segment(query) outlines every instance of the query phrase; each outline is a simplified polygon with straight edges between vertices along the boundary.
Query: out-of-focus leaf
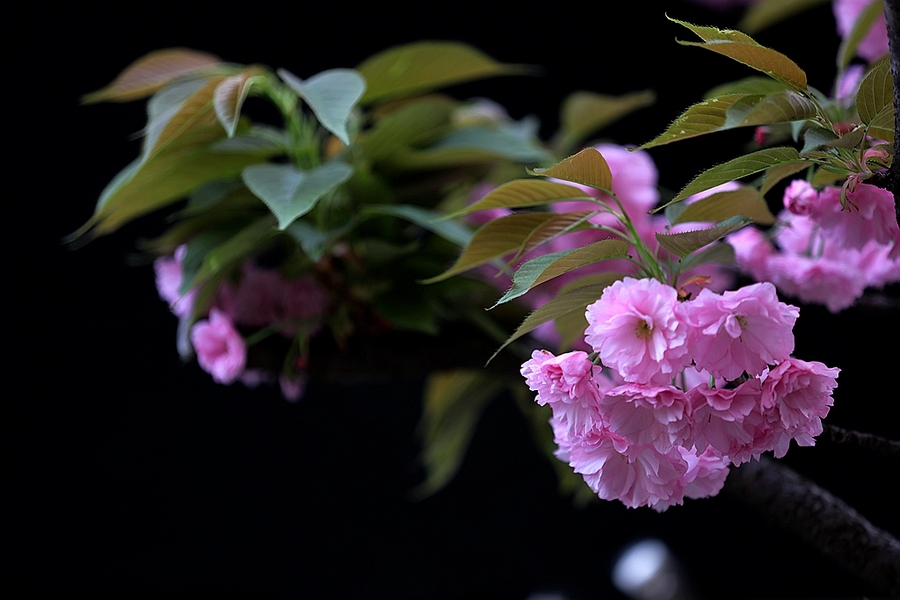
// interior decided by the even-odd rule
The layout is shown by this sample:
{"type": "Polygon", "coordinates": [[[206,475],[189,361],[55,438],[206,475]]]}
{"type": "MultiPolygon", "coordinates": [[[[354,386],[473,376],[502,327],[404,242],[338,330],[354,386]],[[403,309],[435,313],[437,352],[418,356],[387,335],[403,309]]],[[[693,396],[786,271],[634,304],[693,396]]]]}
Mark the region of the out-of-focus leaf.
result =
{"type": "Polygon", "coordinates": [[[458,471],[484,408],[506,385],[505,380],[483,370],[475,369],[461,369],[435,372],[428,376],[423,395],[423,412],[418,428],[422,449],[421,459],[426,471],[426,479],[413,490],[413,496],[418,499],[426,498],[443,488],[451,481],[458,471]]]}
{"type": "Polygon", "coordinates": [[[495,352],[491,357],[488,362],[512,342],[529,333],[539,326],[574,311],[584,311],[587,306],[600,298],[604,289],[613,282],[624,277],[619,273],[610,272],[606,274],[592,276],[591,282],[579,287],[573,287],[561,293],[532,312],[528,316],[516,330],[495,352]]]}
{"type": "Polygon", "coordinates": [[[760,187],[760,195],[763,196],[775,186],[780,181],[803,170],[809,168],[808,164],[801,162],[780,164],[766,170],[762,184],[760,187]]]}
{"type": "Polygon", "coordinates": [[[734,81],[720,84],[709,90],[704,95],[705,98],[712,98],[733,95],[750,95],[765,96],[794,89],[780,81],[767,77],[753,75],[734,81]]]}
{"type": "Polygon", "coordinates": [[[81,100],[85,104],[106,101],[124,102],[138,99],[151,95],[175,80],[184,77],[199,74],[223,63],[216,55],[185,48],[168,48],[151,52],[133,62],[120,73],[108,86],[83,96],[81,100]]]}
{"type": "Polygon", "coordinates": [[[804,144],[801,150],[801,154],[805,155],[838,139],[838,137],[831,128],[823,127],[817,125],[813,125],[803,130],[803,138],[804,144]]]}
{"type": "Polygon", "coordinates": [[[472,238],[473,232],[469,227],[457,221],[443,219],[444,215],[431,210],[411,205],[385,205],[372,205],[363,207],[360,211],[360,217],[377,214],[394,216],[408,220],[428,230],[457,245],[464,246],[469,243],[472,238]]]}
{"type": "Polygon", "coordinates": [[[540,244],[584,221],[591,211],[580,211],[560,214],[547,212],[525,213],[517,213],[491,220],[477,230],[453,266],[443,273],[422,282],[427,283],[437,282],[512,253],[520,256],[540,244]]]}
{"type": "Polygon", "coordinates": [[[629,245],[624,241],[617,239],[606,239],[592,243],[580,248],[560,251],[536,257],[525,262],[514,273],[512,286],[491,308],[519,297],[535,287],[554,278],[582,267],[607,259],[627,256],[629,245]]]}
{"type": "Polygon", "coordinates": [[[698,252],[693,253],[686,258],[682,266],[682,272],[694,269],[704,264],[713,263],[719,265],[732,265],[735,261],[735,256],[734,247],[727,243],[716,243],[698,252]]]}
{"type": "Polygon", "coordinates": [[[253,165],[243,170],[242,178],[247,187],[269,207],[278,220],[278,227],[283,230],[297,218],[312,210],[318,200],[335,187],[348,180],[353,173],[353,168],[345,163],[338,161],[331,161],[306,172],[288,164],[263,164],[253,165]]]}
{"type": "Polygon", "coordinates": [[[559,179],[592,187],[609,192],[612,186],[612,174],[606,161],[598,150],[592,147],[588,147],[548,168],[536,168],[531,170],[531,174],[559,179]]]}
{"type": "Polygon", "coordinates": [[[693,231],[670,234],[656,233],[656,238],[662,246],[680,257],[684,258],[693,252],[726,236],[740,229],[753,221],[741,215],[737,215],[712,227],[693,231]]]}
{"type": "MultiPolygon", "coordinates": [[[[247,166],[261,162],[264,158],[257,154],[221,153],[213,151],[207,146],[161,152],[145,162],[139,158],[123,169],[102,192],[93,216],[69,238],[71,242],[89,233],[95,236],[111,233],[126,223],[182,199],[200,185],[217,179],[229,179],[240,174],[247,166]]],[[[221,128],[216,124],[222,134],[221,128]]]]}
{"type": "Polygon", "coordinates": [[[314,262],[319,260],[324,253],[327,247],[329,238],[329,234],[320,230],[310,223],[304,220],[295,220],[285,229],[300,245],[304,253],[314,262]]]}
{"type": "Polygon", "coordinates": [[[703,43],[679,41],[681,45],[702,47],[728,57],[786,83],[797,89],[807,89],[807,78],[805,72],[789,58],[783,54],[759,44],[749,36],[739,31],[731,30],[721,30],[713,27],[699,26],[668,17],[672,21],[689,29],[702,39],[703,43]]]}
{"type": "Polygon", "coordinates": [[[447,86],[489,77],[504,75],[527,74],[531,69],[527,66],[500,63],[477,49],[464,43],[444,41],[423,41],[393,47],[372,56],[358,65],[357,69],[366,81],[366,90],[359,103],[364,105],[421,93],[447,86]]]}
{"type": "Polygon", "coordinates": [[[854,57],[860,44],[866,36],[878,18],[884,21],[884,0],[870,0],[867,6],[857,16],[849,33],[842,39],[840,47],[837,54],[837,67],[841,71],[848,65],[854,57]]]}
{"type": "Polygon", "coordinates": [[[671,200],[665,205],[654,210],[654,212],[670,204],[725,183],[738,180],[749,175],[761,172],[781,164],[802,162],[806,162],[793,147],[776,147],[759,150],[731,160],[711,168],[698,175],[689,183],[671,200]]]}
{"type": "Polygon", "coordinates": [[[322,126],[339,138],[344,144],[350,144],[347,127],[350,115],[366,88],[366,83],[360,73],[352,69],[333,69],[321,72],[304,81],[285,69],[278,69],[278,74],[289,86],[301,96],[316,116],[322,126]]]}
{"type": "Polygon", "coordinates": [[[225,136],[225,131],[215,112],[213,100],[216,88],[225,77],[212,77],[204,79],[192,80],[176,83],[155,94],[148,102],[148,121],[144,131],[144,138],[142,148],[142,160],[146,161],[162,151],[174,151],[181,147],[192,146],[208,143],[225,136]]]}
{"type": "Polygon", "coordinates": [[[250,70],[224,78],[215,88],[213,96],[213,104],[216,116],[230,138],[234,136],[243,104],[248,95],[253,84],[262,78],[254,75],[250,70]]]}
{"type": "Polygon", "coordinates": [[[429,97],[411,102],[379,119],[363,139],[358,142],[364,157],[373,162],[382,161],[397,153],[433,140],[442,128],[448,126],[455,103],[451,99],[442,97],[429,97]]]}
{"type": "Polygon", "coordinates": [[[831,0],[757,0],[749,4],[738,25],[738,29],[752,35],[772,25],[820,4],[823,4],[831,0]]]}
{"type": "Polygon", "coordinates": [[[558,201],[573,200],[591,200],[592,198],[583,190],[568,184],[537,179],[517,179],[501,185],[467,207],[449,215],[445,218],[456,217],[476,211],[500,208],[524,208],[538,206],[558,201]]]}
{"type": "Polygon", "coordinates": [[[553,145],[564,152],[590,135],[608,125],[617,121],[630,113],[653,104],[656,100],[655,92],[648,90],[615,96],[605,95],[587,91],[575,91],[564,99],[560,114],[560,127],[553,145]]]}
{"type": "Polygon", "coordinates": [[[763,225],[769,225],[774,223],[776,219],[769,209],[763,197],[755,188],[743,187],[741,189],[719,192],[698,200],[686,206],[679,216],[674,220],[673,224],[688,222],[707,222],[718,223],[737,215],[743,215],[751,219],[755,223],[763,225]]]}

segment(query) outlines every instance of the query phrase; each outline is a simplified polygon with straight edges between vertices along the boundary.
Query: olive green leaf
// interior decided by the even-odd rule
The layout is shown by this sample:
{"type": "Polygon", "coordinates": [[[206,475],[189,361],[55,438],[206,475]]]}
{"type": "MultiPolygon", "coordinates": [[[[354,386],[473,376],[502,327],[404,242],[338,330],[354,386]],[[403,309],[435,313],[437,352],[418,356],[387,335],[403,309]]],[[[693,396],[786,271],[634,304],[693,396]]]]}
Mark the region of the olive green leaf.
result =
{"type": "Polygon", "coordinates": [[[861,120],[867,125],[870,134],[891,143],[894,138],[894,114],[893,97],[894,93],[893,80],[888,59],[882,59],[872,66],[861,82],[856,98],[857,109],[861,120]]]}
{"type": "Polygon", "coordinates": [[[421,283],[434,283],[513,253],[518,257],[544,242],[581,224],[594,211],[578,211],[567,213],[533,212],[529,213],[516,213],[491,220],[477,230],[458,258],[454,265],[443,273],[423,281],[421,283]]]}
{"type": "Polygon", "coordinates": [[[230,138],[234,137],[243,104],[253,85],[263,78],[258,75],[254,75],[253,71],[248,70],[225,78],[218,83],[214,90],[213,97],[213,104],[216,116],[230,138]]]}
{"type": "Polygon", "coordinates": [[[672,234],[657,233],[655,237],[662,246],[683,259],[693,252],[726,236],[740,229],[753,221],[742,215],[736,215],[712,227],[691,231],[672,234]]]}
{"type": "Polygon", "coordinates": [[[592,147],[588,147],[548,168],[536,168],[529,170],[531,174],[559,179],[588,186],[607,191],[611,189],[613,181],[610,169],[606,161],[598,150],[592,147]]]}
{"type": "Polygon", "coordinates": [[[539,256],[525,262],[517,269],[513,277],[513,284],[491,308],[519,297],[526,293],[531,289],[554,278],[585,266],[611,258],[619,258],[627,256],[629,245],[621,239],[604,239],[576,249],[569,249],[539,256]]]}
{"type": "Polygon", "coordinates": [[[364,105],[421,93],[452,85],[489,77],[528,73],[532,68],[522,65],[501,64],[479,50],[464,43],[444,41],[422,41],[413,43],[395,46],[370,57],[356,67],[366,82],[366,90],[359,103],[364,105]]]}
{"type": "Polygon", "coordinates": [[[760,71],[799,90],[804,90],[808,87],[806,73],[790,59],[783,54],[759,44],[748,35],[736,30],[722,30],[711,27],[699,26],[668,17],[672,21],[689,29],[702,39],[700,43],[696,42],[678,41],[681,45],[701,47],[731,58],[745,65],[760,71]]]}
{"type": "Polygon", "coordinates": [[[458,472],[481,415],[486,406],[507,384],[505,380],[483,370],[473,368],[434,372],[428,376],[423,394],[423,412],[417,431],[422,446],[421,459],[427,476],[411,493],[415,499],[424,499],[445,487],[458,472]]]}
{"type": "Polygon", "coordinates": [[[708,222],[717,223],[738,215],[743,215],[749,218],[755,223],[763,225],[769,225],[774,223],[776,219],[769,209],[761,193],[752,187],[743,187],[739,189],[719,192],[698,200],[686,206],[682,212],[673,220],[672,224],[688,222],[708,222]]]}
{"type": "Polygon", "coordinates": [[[593,133],[635,111],[653,104],[656,100],[655,92],[648,90],[615,96],[606,95],[588,91],[575,91],[564,99],[560,113],[560,126],[551,145],[560,152],[564,152],[593,133]]]}
{"type": "Polygon", "coordinates": [[[757,0],[749,4],[738,25],[738,29],[752,35],[772,25],[820,4],[823,4],[831,0],[757,0]]]}
{"type": "Polygon", "coordinates": [[[731,160],[711,168],[698,175],[681,190],[674,198],[664,205],[653,210],[655,212],[675,202],[725,183],[738,180],[749,175],[761,172],[776,166],[788,163],[807,162],[800,155],[796,149],[788,147],[776,147],[759,150],[731,160]]]}
{"type": "Polygon", "coordinates": [[[474,203],[444,217],[453,218],[477,211],[500,208],[512,209],[533,207],[559,201],[580,200],[593,200],[584,190],[568,184],[537,179],[516,179],[499,186],[474,203]]]}

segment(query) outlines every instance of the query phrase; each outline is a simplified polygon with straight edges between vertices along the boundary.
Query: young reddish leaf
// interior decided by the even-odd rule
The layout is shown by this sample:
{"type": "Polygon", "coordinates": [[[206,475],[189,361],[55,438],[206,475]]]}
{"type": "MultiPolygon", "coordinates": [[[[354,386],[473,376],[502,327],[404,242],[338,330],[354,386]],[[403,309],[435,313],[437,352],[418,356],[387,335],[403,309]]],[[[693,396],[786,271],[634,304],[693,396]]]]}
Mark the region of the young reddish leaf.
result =
{"type": "Polygon", "coordinates": [[[513,284],[510,288],[491,308],[514,299],[526,293],[531,289],[554,278],[579,268],[604,260],[627,256],[629,245],[621,239],[604,239],[576,249],[561,251],[536,257],[524,263],[518,268],[513,277],[513,284]]]}
{"type": "Polygon", "coordinates": [[[592,187],[609,192],[612,186],[612,174],[606,161],[598,150],[592,147],[588,147],[548,168],[536,168],[531,170],[531,174],[559,179],[592,187]]]}
{"type": "Polygon", "coordinates": [[[253,75],[250,70],[227,77],[219,82],[214,91],[213,98],[213,104],[216,116],[229,137],[233,137],[236,130],[242,106],[253,84],[261,78],[253,75]]]}
{"type": "Polygon", "coordinates": [[[702,47],[728,57],[786,83],[799,90],[804,90],[808,87],[806,73],[788,57],[772,49],[762,46],[746,34],[733,30],[721,30],[711,27],[699,26],[675,19],[668,19],[689,29],[702,39],[703,43],[679,41],[681,45],[702,47]]]}
{"type": "Polygon", "coordinates": [[[770,211],[761,193],[750,187],[742,187],[741,189],[719,192],[691,203],[685,208],[673,222],[673,224],[688,222],[709,222],[718,223],[737,215],[743,215],[751,219],[755,224],[768,225],[775,223],[775,217],[770,211]]]}
{"type": "Polygon", "coordinates": [[[357,68],[366,81],[366,90],[359,103],[364,105],[421,93],[447,86],[483,78],[503,75],[522,74],[529,72],[530,68],[524,65],[509,65],[498,62],[475,48],[463,43],[440,41],[423,41],[390,48],[363,61],[357,68]]]}
{"type": "Polygon", "coordinates": [[[690,196],[707,190],[722,184],[738,180],[746,176],[761,172],[781,164],[803,162],[810,162],[800,156],[796,149],[788,147],[775,147],[761,150],[736,158],[711,168],[698,175],[677,194],[674,198],[664,205],[654,210],[654,212],[690,196]]]}
{"type": "Polygon", "coordinates": [[[726,236],[740,229],[751,222],[750,219],[741,215],[737,215],[712,227],[698,230],[673,234],[665,234],[657,233],[656,238],[662,246],[682,258],[686,257],[693,252],[726,236]]]}
{"type": "Polygon", "coordinates": [[[591,200],[590,196],[580,188],[563,183],[532,179],[517,179],[501,185],[477,201],[466,207],[449,215],[444,218],[453,218],[476,211],[500,208],[524,208],[538,206],[558,201],[579,200],[591,200]]]}
{"type": "Polygon", "coordinates": [[[146,160],[165,149],[172,151],[178,148],[208,143],[225,136],[225,131],[219,122],[213,106],[213,100],[216,89],[226,77],[218,76],[194,82],[184,82],[163,90],[148,103],[149,116],[142,149],[142,160],[146,160]]]}
{"type": "Polygon", "coordinates": [[[423,281],[421,283],[434,283],[505,256],[515,253],[519,256],[543,242],[576,225],[590,215],[592,211],[581,211],[561,214],[545,212],[517,213],[491,220],[477,230],[453,266],[442,274],[423,281]]]}
{"type": "Polygon", "coordinates": [[[100,90],[84,95],[81,100],[85,104],[105,101],[124,102],[142,98],[152,94],[179,78],[197,74],[208,68],[223,64],[216,55],[185,48],[169,48],[151,52],[126,67],[114,81],[100,90]]]}

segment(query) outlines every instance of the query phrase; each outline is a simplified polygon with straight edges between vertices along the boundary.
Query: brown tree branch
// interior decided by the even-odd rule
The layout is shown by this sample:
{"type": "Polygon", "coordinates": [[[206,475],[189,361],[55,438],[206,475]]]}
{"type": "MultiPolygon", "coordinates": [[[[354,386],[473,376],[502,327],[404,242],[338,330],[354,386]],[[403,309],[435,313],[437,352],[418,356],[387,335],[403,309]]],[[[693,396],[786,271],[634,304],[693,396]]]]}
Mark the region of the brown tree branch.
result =
{"type": "Polygon", "coordinates": [[[900,542],[889,533],[875,526],[853,508],[813,482],[805,479],[784,464],[764,456],[758,461],[751,461],[731,471],[723,491],[756,510],[770,523],[789,531],[811,544],[828,557],[857,575],[860,579],[881,590],[890,597],[900,598],[900,542]]]}
{"type": "Polygon", "coordinates": [[[822,435],[819,439],[837,443],[843,443],[852,444],[864,449],[880,453],[893,458],[900,459],[900,441],[896,441],[881,437],[874,434],[844,429],[833,425],[826,424],[822,435]]]}

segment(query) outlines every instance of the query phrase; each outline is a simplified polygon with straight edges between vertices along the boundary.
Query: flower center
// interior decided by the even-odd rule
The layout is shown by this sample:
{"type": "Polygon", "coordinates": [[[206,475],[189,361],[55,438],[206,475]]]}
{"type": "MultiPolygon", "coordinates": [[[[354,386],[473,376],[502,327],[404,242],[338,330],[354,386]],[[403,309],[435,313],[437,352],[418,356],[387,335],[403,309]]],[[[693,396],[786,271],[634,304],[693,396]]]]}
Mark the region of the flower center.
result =
{"type": "Polygon", "coordinates": [[[645,321],[642,319],[638,321],[635,327],[635,332],[636,336],[640,339],[645,339],[651,337],[653,330],[651,326],[645,321]]]}
{"type": "Polygon", "coordinates": [[[735,318],[739,324],[742,332],[746,330],[747,328],[747,322],[746,317],[745,317],[741,315],[736,315],[735,318]]]}

